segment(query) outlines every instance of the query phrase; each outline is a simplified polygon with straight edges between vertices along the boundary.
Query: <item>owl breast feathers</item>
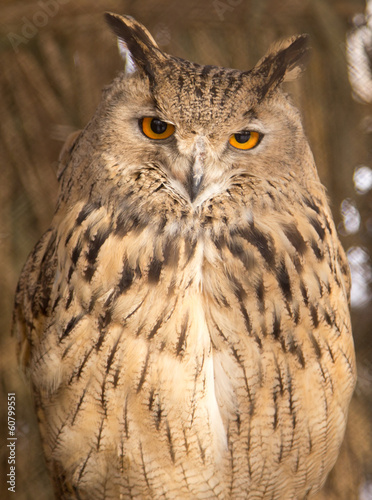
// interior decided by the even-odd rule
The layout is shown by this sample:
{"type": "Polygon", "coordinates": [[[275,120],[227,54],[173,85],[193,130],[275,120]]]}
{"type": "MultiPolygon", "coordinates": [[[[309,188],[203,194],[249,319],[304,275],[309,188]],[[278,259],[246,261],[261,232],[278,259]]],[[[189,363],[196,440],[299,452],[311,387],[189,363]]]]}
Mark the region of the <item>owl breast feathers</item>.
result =
{"type": "Polygon", "coordinates": [[[306,36],[298,36],[276,45],[250,72],[200,65],[162,53],[147,30],[132,18],[106,14],[126,60],[125,69],[104,92],[101,103],[87,127],[67,142],[59,160],[60,195],[54,219],[27,261],[17,288],[14,327],[20,346],[20,359],[30,373],[47,463],[59,499],[303,499],[319,491],[336,459],[344,432],[348,406],[355,383],[355,362],[348,307],[349,277],[346,261],[297,111],[279,86],[283,81],[296,76],[308,51],[306,36]]]}

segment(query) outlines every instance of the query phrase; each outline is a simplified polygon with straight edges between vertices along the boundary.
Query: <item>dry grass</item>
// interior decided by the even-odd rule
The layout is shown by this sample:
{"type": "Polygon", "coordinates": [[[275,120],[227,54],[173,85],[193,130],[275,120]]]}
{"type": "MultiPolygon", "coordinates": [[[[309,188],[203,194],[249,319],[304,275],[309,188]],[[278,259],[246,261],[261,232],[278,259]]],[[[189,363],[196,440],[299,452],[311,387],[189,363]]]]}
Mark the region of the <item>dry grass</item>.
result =
{"type": "MultiPolygon", "coordinates": [[[[342,199],[353,195],[352,172],[354,167],[367,159],[366,138],[360,131],[359,125],[365,110],[351,100],[343,48],[348,19],[355,13],[365,10],[363,0],[283,0],[241,1],[239,5],[224,12],[222,20],[215,7],[216,1],[150,0],[65,1],[52,0],[59,10],[46,18],[45,26],[38,26],[36,34],[13,50],[11,33],[21,35],[25,27],[25,18],[40,20],[41,3],[36,0],[12,2],[3,0],[1,9],[0,88],[2,99],[0,126],[0,204],[1,208],[0,231],[1,294],[0,298],[1,428],[6,429],[5,413],[7,392],[15,392],[17,399],[17,500],[53,498],[42,456],[29,388],[18,372],[14,342],[9,335],[13,297],[18,275],[27,255],[51,220],[57,193],[55,168],[61,143],[70,131],[84,126],[98,102],[101,88],[111,80],[121,65],[112,36],[104,24],[102,14],[106,10],[133,15],[146,25],[158,40],[164,50],[200,62],[247,69],[259,59],[270,43],[278,38],[305,31],[312,36],[313,56],[308,70],[300,81],[290,85],[290,90],[303,112],[306,126],[323,180],[328,187],[335,211],[335,219],[340,220],[338,208],[342,199]]],[[[370,390],[372,342],[369,335],[370,318],[367,311],[360,311],[356,320],[359,329],[355,331],[356,344],[361,350],[363,379],[351,408],[348,435],[339,462],[321,498],[348,500],[357,499],[360,486],[371,472],[370,390]]],[[[2,438],[0,460],[2,471],[7,470],[7,449],[2,438]]],[[[0,489],[0,498],[8,498],[3,474],[0,489]]],[[[344,243],[348,246],[358,243],[350,238],[344,243]]],[[[229,6],[228,0],[220,0],[219,5],[229,6]]]]}

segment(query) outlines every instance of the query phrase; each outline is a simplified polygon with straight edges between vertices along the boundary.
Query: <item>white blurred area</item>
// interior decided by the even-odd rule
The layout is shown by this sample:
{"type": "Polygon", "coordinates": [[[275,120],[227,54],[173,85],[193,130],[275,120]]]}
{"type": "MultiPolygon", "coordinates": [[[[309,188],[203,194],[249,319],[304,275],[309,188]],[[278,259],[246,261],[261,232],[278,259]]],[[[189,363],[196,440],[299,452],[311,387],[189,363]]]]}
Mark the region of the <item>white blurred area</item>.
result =
{"type": "Polygon", "coordinates": [[[359,493],[359,500],[372,500],[372,482],[365,482],[362,486],[359,493]]]}
{"type": "Polygon", "coordinates": [[[341,231],[343,235],[347,235],[354,234],[358,232],[360,228],[361,219],[360,214],[353,200],[349,199],[344,199],[341,205],[341,212],[343,219],[343,227],[341,231]]]}
{"type": "Polygon", "coordinates": [[[372,169],[367,166],[362,165],[355,168],[353,179],[356,192],[361,195],[365,194],[372,189],[372,169]]]}
{"type": "Polygon", "coordinates": [[[346,41],[346,54],[348,65],[348,74],[353,93],[353,97],[360,102],[368,103],[372,102],[372,79],[371,66],[372,44],[372,0],[367,0],[365,13],[356,15],[353,20],[354,28],[348,35],[346,41]]]}
{"type": "Polygon", "coordinates": [[[351,295],[351,306],[354,308],[361,308],[366,306],[371,300],[371,292],[370,287],[372,279],[372,270],[369,255],[366,250],[360,247],[351,247],[347,252],[348,261],[350,266],[352,282],[351,295]]]}

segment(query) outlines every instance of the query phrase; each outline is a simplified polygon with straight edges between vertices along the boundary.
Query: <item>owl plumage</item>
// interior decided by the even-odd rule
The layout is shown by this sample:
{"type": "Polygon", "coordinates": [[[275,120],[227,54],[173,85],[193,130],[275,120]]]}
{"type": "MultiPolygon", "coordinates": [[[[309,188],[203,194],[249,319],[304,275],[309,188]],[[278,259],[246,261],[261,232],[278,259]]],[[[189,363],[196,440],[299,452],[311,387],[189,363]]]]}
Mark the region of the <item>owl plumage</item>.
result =
{"type": "Polygon", "coordinates": [[[20,344],[20,357],[31,378],[46,457],[58,499],[98,499],[155,498],[176,499],[305,499],[320,489],[335,462],[344,433],[348,407],[355,383],[355,360],[348,307],[349,275],[347,263],[298,113],[279,85],[297,74],[308,51],[306,37],[298,36],[277,45],[249,72],[199,65],[162,53],[146,29],[132,18],[109,14],[106,18],[118,37],[127,67],[104,92],[100,105],[87,127],[66,143],[60,158],[60,194],[54,220],[27,260],[17,288],[13,327],[20,344]]]}

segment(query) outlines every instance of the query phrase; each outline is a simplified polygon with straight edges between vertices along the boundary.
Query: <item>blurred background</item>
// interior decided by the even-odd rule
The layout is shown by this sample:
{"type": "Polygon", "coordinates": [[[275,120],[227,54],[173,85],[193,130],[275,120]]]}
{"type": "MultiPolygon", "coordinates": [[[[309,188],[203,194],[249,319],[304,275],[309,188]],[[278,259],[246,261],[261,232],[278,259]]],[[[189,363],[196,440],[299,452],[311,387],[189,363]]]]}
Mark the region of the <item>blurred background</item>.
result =
{"type": "Polygon", "coordinates": [[[56,163],[63,141],[70,132],[85,126],[99,101],[101,88],[110,82],[122,67],[114,37],[102,19],[106,10],[132,15],[148,28],[163,50],[199,63],[220,65],[245,70],[253,66],[273,41],[298,33],[310,33],[313,51],[309,66],[300,80],[286,85],[300,109],[322,180],[327,187],[340,237],[348,254],[353,276],[352,307],[354,335],[357,353],[359,380],[351,406],[347,433],[340,457],[319,499],[372,500],[372,287],[371,251],[372,247],[372,89],[371,66],[372,44],[372,4],[367,12],[365,0],[172,0],[1,0],[0,15],[0,215],[0,369],[1,379],[0,402],[0,427],[2,435],[0,444],[1,498],[53,500],[50,482],[46,474],[29,386],[17,368],[14,339],[10,336],[13,297],[18,277],[26,257],[51,221],[57,196],[56,163]],[[8,391],[16,394],[17,445],[16,450],[16,494],[12,496],[7,490],[6,480],[8,451],[6,444],[6,410],[8,391]],[[349,63],[350,82],[348,76],[347,52],[349,63]]]}

